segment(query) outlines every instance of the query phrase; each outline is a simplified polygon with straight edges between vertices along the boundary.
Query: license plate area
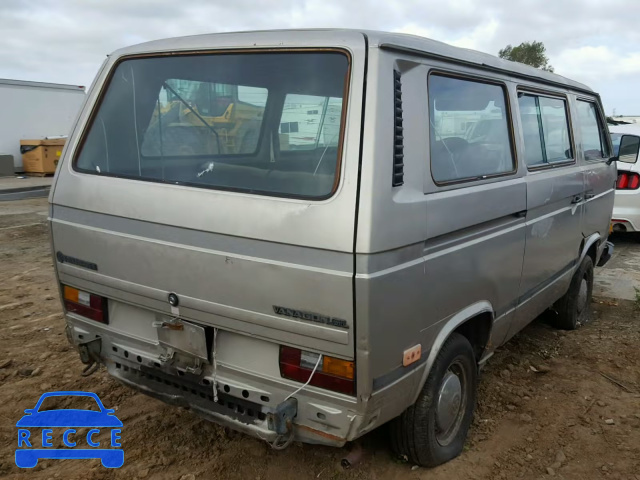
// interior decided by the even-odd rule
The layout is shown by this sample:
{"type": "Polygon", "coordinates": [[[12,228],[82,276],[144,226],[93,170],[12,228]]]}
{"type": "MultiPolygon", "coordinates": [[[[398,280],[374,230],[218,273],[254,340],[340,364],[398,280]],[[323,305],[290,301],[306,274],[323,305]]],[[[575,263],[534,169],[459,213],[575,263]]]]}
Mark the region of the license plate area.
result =
{"type": "Polygon", "coordinates": [[[154,324],[156,328],[158,341],[161,346],[186,354],[196,357],[206,362],[209,362],[207,329],[201,326],[178,318],[164,317],[159,317],[154,324]]]}

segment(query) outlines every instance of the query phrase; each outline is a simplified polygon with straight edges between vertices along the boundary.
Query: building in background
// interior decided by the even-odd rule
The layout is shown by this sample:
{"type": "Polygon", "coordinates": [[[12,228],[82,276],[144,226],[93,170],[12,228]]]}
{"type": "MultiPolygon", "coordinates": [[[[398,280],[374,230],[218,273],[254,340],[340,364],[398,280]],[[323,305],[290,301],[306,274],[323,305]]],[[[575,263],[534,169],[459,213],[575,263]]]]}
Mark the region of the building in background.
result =
{"type": "Polygon", "coordinates": [[[85,87],[79,86],[4,79],[0,79],[0,155],[12,155],[15,172],[22,172],[22,159],[20,149],[20,139],[34,139],[68,135],[85,97],[85,87]]]}

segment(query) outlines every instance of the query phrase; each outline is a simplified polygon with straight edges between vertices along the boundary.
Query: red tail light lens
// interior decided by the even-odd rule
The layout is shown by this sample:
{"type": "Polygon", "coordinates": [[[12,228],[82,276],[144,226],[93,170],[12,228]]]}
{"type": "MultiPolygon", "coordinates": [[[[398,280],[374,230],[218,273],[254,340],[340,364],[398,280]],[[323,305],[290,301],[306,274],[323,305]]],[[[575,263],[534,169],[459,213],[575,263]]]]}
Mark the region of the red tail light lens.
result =
{"type": "Polygon", "coordinates": [[[634,190],[640,188],[640,177],[637,173],[629,172],[619,172],[617,181],[616,185],[616,189],[621,190],[634,190]]]}
{"type": "MultiPolygon", "coordinates": [[[[320,363],[309,384],[321,388],[350,395],[355,395],[355,379],[354,362],[344,360],[323,355],[323,359],[320,363]]],[[[291,347],[281,346],[279,362],[281,377],[304,383],[308,381],[319,358],[319,354],[304,351],[291,347]]]]}
{"type": "Polygon", "coordinates": [[[628,174],[626,173],[619,173],[616,186],[616,189],[626,189],[626,188],[628,184],[628,174]]]}
{"type": "Polygon", "coordinates": [[[63,286],[65,308],[70,312],[75,313],[83,317],[103,323],[108,325],[108,306],[106,298],[67,286],[63,286]]]}

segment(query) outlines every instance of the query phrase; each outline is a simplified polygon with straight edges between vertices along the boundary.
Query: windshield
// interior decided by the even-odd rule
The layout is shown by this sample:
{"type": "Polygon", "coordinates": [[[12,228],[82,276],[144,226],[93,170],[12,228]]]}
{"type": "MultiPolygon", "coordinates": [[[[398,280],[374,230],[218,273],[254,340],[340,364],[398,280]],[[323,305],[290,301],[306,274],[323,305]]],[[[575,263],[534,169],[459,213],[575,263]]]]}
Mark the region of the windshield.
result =
{"type": "Polygon", "coordinates": [[[318,52],[256,53],[170,56],[131,59],[120,62],[114,71],[74,164],[76,170],[94,174],[288,197],[325,198],[331,195],[338,183],[346,85],[349,67],[348,56],[339,52],[318,52]]]}

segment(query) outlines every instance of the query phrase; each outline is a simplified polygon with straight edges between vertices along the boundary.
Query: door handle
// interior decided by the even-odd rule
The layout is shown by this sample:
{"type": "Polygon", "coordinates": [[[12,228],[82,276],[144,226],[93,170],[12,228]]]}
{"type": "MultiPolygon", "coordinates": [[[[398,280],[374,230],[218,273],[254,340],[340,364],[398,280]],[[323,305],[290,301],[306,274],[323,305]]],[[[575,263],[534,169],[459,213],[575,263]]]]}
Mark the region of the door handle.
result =
{"type": "Polygon", "coordinates": [[[577,195],[573,197],[571,201],[571,204],[576,204],[580,203],[583,199],[583,197],[579,195],[577,195]]]}
{"type": "Polygon", "coordinates": [[[589,193],[585,194],[585,199],[587,200],[591,199],[595,197],[595,194],[593,193],[589,193]]]}
{"type": "Polygon", "coordinates": [[[515,217],[520,218],[525,218],[527,213],[527,210],[524,210],[517,212],[513,214],[515,217]]]}

